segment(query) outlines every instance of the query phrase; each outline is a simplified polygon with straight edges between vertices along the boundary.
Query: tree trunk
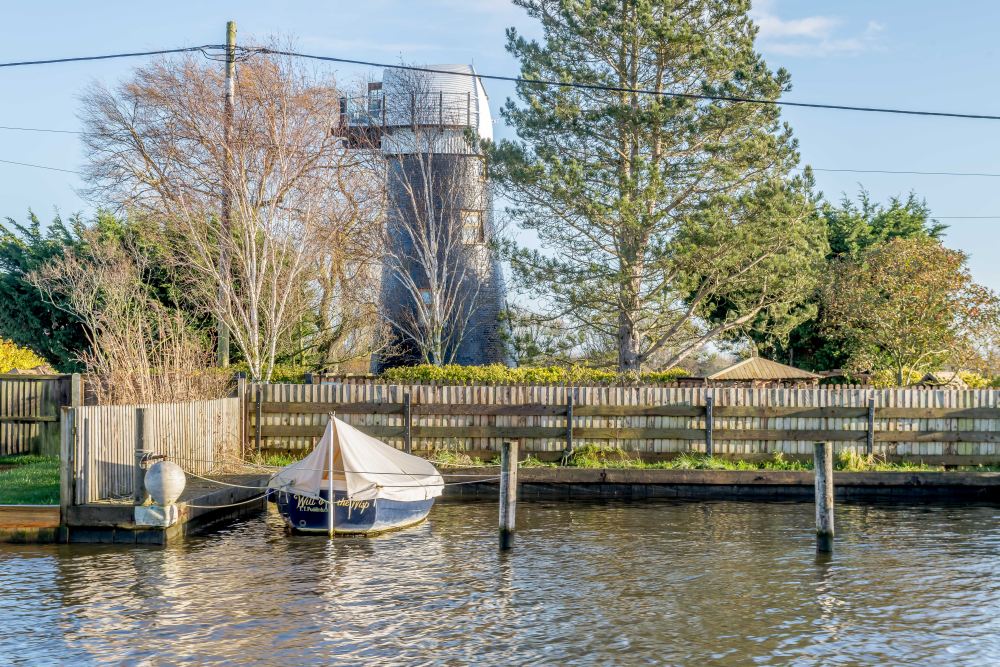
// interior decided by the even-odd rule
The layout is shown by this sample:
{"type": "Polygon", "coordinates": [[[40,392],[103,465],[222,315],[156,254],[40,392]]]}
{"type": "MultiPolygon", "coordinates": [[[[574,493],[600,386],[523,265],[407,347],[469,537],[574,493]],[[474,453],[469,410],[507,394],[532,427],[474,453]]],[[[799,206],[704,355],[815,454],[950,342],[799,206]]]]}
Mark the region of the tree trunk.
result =
{"type": "Polygon", "coordinates": [[[619,314],[618,343],[618,372],[640,371],[640,363],[638,347],[638,342],[634,327],[625,313],[619,314]]]}

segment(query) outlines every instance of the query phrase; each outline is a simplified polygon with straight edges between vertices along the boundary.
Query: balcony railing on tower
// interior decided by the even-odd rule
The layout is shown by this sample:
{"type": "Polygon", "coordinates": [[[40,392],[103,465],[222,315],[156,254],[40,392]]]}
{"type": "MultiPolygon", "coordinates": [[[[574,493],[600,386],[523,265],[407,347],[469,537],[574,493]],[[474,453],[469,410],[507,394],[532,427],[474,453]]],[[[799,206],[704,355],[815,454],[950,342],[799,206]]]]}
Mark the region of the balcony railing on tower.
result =
{"type": "Polygon", "coordinates": [[[441,91],[422,93],[400,94],[386,94],[379,90],[370,92],[367,96],[350,98],[346,97],[341,98],[337,128],[347,131],[349,128],[372,127],[390,128],[419,126],[424,127],[461,128],[478,126],[480,118],[479,101],[470,92],[454,93],[441,91]]]}

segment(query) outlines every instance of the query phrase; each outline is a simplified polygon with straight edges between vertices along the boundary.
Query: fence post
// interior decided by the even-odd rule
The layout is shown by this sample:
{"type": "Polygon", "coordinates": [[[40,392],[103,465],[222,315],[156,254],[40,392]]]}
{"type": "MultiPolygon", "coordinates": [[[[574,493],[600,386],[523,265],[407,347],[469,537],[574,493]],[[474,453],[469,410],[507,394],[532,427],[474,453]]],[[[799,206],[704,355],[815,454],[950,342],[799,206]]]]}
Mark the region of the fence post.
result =
{"type": "Polygon", "coordinates": [[[147,499],[147,495],[144,483],[144,472],[143,465],[148,452],[145,449],[144,418],[145,412],[145,408],[136,408],[135,413],[135,429],[133,481],[133,497],[134,505],[144,505],[147,499]]]}
{"type": "Polygon", "coordinates": [[[262,440],[261,434],[262,424],[262,385],[257,382],[256,389],[255,424],[255,447],[257,454],[261,454],[262,440]]]}
{"type": "Polygon", "coordinates": [[[236,375],[237,386],[236,387],[236,396],[239,400],[240,420],[239,427],[240,449],[240,455],[243,456],[246,447],[248,414],[246,402],[247,392],[247,381],[245,372],[239,371],[236,375]]]}
{"type": "Polygon", "coordinates": [[[573,429],[574,425],[574,397],[572,389],[567,389],[567,396],[566,425],[566,447],[561,460],[561,465],[567,465],[571,456],[573,455],[574,447],[573,429]]]}
{"type": "Polygon", "coordinates": [[[706,397],[705,411],[706,451],[706,455],[710,457],[714,455],[714,443],[713,439],[714,435],[714,422],[713,415],[714,397],[710,395],[706,397]]]}
{"type": "Polygon", "coordinates": [[[78,373],[72,373],[70,380],[70,405],[73,407],[78,407],[83,405],[83,389],[82,376],[78,373]]]}
{"type": "Polygon", "coordinates": [[[816,442],[814,448],[815,494],[817,552],[833,552],[834,526],[834,497],[833,474],[833,447],[831,442],[816,442]]]}
{"type": "Polygon", "coordinates": [[[870,457],[873,453],[874,447],[875,417],[875,402],[874,398],[870,398],[868,403],[867,420],[866,454],[870,457]]]}
{"type": "Polygon", "coordinates": [[[403,411],[404,431],[403,435],[404,445],[404,449],[407,454],[412,454],[412,427],[411,396],[410,392],[404,392],[403,397],[403,411]]]}
{"type": "Polygon", "coordinates": [[[512,549],[515,526],[517,488],[518,450],[518,441],[503,441],[501,448],[501,468],[499,514],[499,545],[501,550],[512,549]]]}
{"type": "Polygon", "coordinates": [[[61,524],[66,527],[68,519],[68,510],[74,503],[74,461],[75,439],[75,408],[64,406],[61,408],[60,459],[60,506],[61,524]]]}

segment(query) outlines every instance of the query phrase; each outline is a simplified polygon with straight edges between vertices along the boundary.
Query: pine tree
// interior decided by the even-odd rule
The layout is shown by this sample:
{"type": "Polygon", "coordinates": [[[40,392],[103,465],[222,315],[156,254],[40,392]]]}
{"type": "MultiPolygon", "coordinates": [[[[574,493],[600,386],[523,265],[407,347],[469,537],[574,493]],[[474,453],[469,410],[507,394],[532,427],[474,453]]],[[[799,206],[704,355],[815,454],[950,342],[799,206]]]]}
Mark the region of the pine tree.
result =
{"type": "Polygon", "coordinates": [[[502,141],[489,148],[491,174],[501,185],[510,203],[508,214],[525,231],[538,237],[540,248],[508,247],[515,276],[528,294],[548,305],[552,317],[561,317],[593,336],[605,337],[617,351],[619,371],[637,370],[655,356],[661,366],[675,365],[707,342],[745,327],[763,313],[785,309],[813,290],[826,245],[808,178],[791,176],[798,162],[795,142],[776,105],[726,100],[736,97],[773,101],[789,88],[789,74],[771,71],[753,46],[756,28],[747,15],[750,2],[723,0],[596,0],[590,1],[514,0],[543,25],[544,39],[539,43],[508,30],[508,50],[520,60],[522,78],[573,82],[602,89],[522,83],[517,88],[520,105],[509,100],[501,113],[518,132],[519,141],[502,141]]]}

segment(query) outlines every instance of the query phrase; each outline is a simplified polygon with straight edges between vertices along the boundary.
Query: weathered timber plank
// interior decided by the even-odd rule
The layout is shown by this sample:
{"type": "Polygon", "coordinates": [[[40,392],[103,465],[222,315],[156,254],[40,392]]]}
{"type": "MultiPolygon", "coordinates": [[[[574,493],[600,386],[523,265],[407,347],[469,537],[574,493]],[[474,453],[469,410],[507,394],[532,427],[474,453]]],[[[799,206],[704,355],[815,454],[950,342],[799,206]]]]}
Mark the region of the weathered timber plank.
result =
{"type": "MultiPolygon", "coordinates": [[[[545,404],[537,403],[506,405],[413,403],[411,408],[414,415],[455,416],[564,416],[569,406],[562,404],[545,404]]],[[[265,402],[262,407],[263,413],[278,414],[322,414],[331,412],[363,414],[402,414],[403,403],[323,403],[265,402]]],[[[584,416],[702,416],[705,411],[703,406],[636,406],[594,405],[574,407],[575,415],[584,416]]]]}
{"type": "Polygon", "coordinates": [[[856,418],[865,417],[867,413],[867,408],[859,407],[783,407],[761,406],[721,406],[715,405],[713,409],[713,415],[720,417],[778,418],[856,418]]]}
{"type": "Polygon", "coordinates": [[[567,406],[558,404],[551,405],[539,403],[531,403],[508,405],[468,404],[457,403],[459,404],[412,404],[413,415],[461,416],[465,415],[478,416],[560,416],[566,414],[567,406]]]}
{"type": "Polygon", "coordinates": [[[875,433],[875,442],[939,442],[1000,443],[1000,432],[978,431],[886,431],[875,433]]]}
{"type": "MultiPolygon", "coordinates": [[[[530,426],[413,426],[412,438],[561,438],[566,436],[566,429],[562,427],[530,426]]],[[[714,434],[715,440],[799,440],[804,441],[827,440],[842,442],[864,441],[868,431],[748,429],[715,429],[714,434]]],[[[573,429],[573,438],[600,440],[664,439],[681,440],[702,440],[705,436],[704,429],[672,428],[578,428],[573,429]]],[[[261,430],[261,437],[320,437],[325,427],[319,425],[265,424],[261,430]]],[[[403,437],[403,428],[399,426],[360,426],[355,427],[375,437],[403,437]]],[[[1000,442],[1000,434],[951,433],[943,432],[945,436],[975,436],[971,438],[956,437],[948,442],[1000,442]],[[995,440],[974,439],[994,436],[995,440]]],[[[922,434],[914,431],[885,433],[884,442],[906,442],[934,439],[918,437],[922,434]]]]}
{"type": "Polygon", "coordinates": [[[784,440],[797,441],[816,441],[820,440],[839,441],[864,441],[867,435],[867,431],[861,430],[783,429],[714,429],[713,436],[716,441],[734,440],[739,441],[780,441],[784,440]]]}
{"type": "Polygon", "coordinates": [[[59,422],[59,417],[54,415],[32,416],[23,415],[25,416],[0,416],[0,423],[26,423],[49,422],[59,422]]]}
{"type": "MultiPolygon", "coordinates": [[[[414,415],[477,416],[559,416],[567,414],[567,405],[533,403],[508,405],[438,404],[413,404],[412,409],[414,415]]],[[[820,419],[827,418],[867,418],[867,407],[839,407],[714,406],[713,413],[719,417],[820,419]]],[[[267,401],[262,406],[262,412],[273,414],[322,414],[333,412],[348,414],[403,414],[403,403],[359,402],[355,403],[282,402],[267,401]]],[[[705,406],[689,405],[574,405],[574,415],[599,417],[628,416],[699,417],[705,414],[705,406]]],[[[908,419],[1000,419],[1000,408],[877,408],[875,418],[908,419]]],[[[11,421],[57,421],[57,417],[31,418],[0,418],[11,421]]]]}
{"type": "Polygon", "coordinates": [[[0,529],[35,528],[45,528],[58,527],[60,523],[60,507],[56,505],[0,505],[0,529]]]}
{"type": "MultiPolygon", "coordinates": [[[[322,436],[325,430],[325,425],[301,425],[263,424],[260,428],[260,437],[265,438],[305,438],[322,436]]],[[[394,437],[402,437],[404,429],[400,426],[387,426],[353,425],[359,430],[375,437],[389,438],[394,437]]],[[[262,443],[262,449],[266,450],[275,448],[274,444],[262,443]]],[[[418,429],[414,427],[413,432],[414,437],[419,437],[417,433],[418,429]]]]}
{"type": "MultiPolygon", "coordinates": [[[[600,417],[605,416],[631,416],[676,417],[696,417],[705,415],[705,406],[683,405],[574,405],[574,414],[581,417],[592,416],[600,417]]],[[[563,411],[557,414],[565,414],[565,406],[561,406],[563,411]]]]}
{"type": "Polygon", "coordinates": [[[876,418],[933,419],[1000,419],[1000,408],[967,408],[963,409],[951,408],[876,408],[876,418]]]}
{"type": "MultiPolygon", "coordinates": [[[[261,412],[267,414],[327,414],[332,412],[340,414],[401,414],[403,410],[403,403],[354,402],[346,403],[263,401],[261,405],[261,412]]],[[[251,404],[250,409],[256,409],[251,404]]]]}

